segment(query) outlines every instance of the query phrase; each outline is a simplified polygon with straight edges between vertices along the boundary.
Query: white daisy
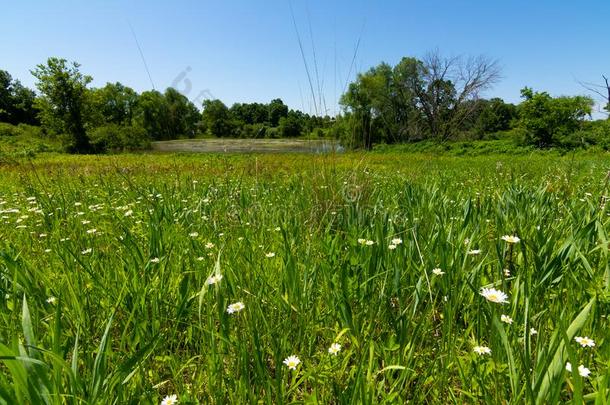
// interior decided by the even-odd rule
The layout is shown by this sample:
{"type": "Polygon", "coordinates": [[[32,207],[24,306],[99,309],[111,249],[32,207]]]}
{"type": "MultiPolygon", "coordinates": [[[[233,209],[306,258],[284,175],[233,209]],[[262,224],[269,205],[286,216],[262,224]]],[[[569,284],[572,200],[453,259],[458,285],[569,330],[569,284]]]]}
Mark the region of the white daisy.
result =
{"type": "Polygon", "coordinates": [[[508,297],[504,292],[497,290],[493,288],[483,288],[480,293],[481,295],[491,302],[503,304],[504,303],[508,303],[507,297],[508,299],[508,297]]]}
{"type": "Polygon", "coordinates": [[[475,346],[473,349],[474,352],[480,355],[483,355],[487,354],[487,355],[491,354],[491,350],[489,347],[485,346],[475,346]]]}
{"type": "Polygon", "coordinates": [[[511,324],[513,323],[513,319],[510,316],[502,314],[500,320],[505,323],[510,325],[511,324]]]}
{"type": "Polygon", "coordinates": [[[514,235],[510,236],[509,235],[505,235],[501,237],[501,239],[510,244],[514,244],[519,242],[520,240],[520,238],[519,237],[514,235]]]}
{"type": "Polygon", "coordinates": [[[575,341],[581,345],[583,347],[593,347],[596,345],[595,344],[594,340],[588,337],[581,337],[577,336],[579,337],[575,337],[575,341]]]}
{"type": "Polygon", "coordinates": [[[178,403],[177,395],[174,394],[172,395],[165,396],[161,402],[161,405],[174,405],[178,403]]]}
{"type": "Polygon", "coordinates": [[[291,355],[282,362],[291,370],[296,370],[297,366],[299,365],[301,361],[300,360],[297,356],[293,355],[291,355]]]}
{"type": "Polygon", "coordinates": [[[337,355],[337,354],[341,349],[341,345],[338,343],[332,343],[327,352],[333,355],[337,355]]]}
{"type": "Polygon", "coordinates": [[[241,302],[237,302],[233,304],[230,304],[227,309],[227,313],[231,314],[242,311],[245,307],[245,305],[241,302]]]}

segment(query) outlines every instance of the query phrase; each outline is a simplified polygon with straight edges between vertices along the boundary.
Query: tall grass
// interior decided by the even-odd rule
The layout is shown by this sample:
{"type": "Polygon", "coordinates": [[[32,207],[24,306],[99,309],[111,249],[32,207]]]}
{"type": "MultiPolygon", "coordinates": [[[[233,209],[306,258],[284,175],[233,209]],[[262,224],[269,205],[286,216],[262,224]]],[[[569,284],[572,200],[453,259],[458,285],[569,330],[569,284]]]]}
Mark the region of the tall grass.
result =
{"type": "Polygon", "coordinates": [[[582,158],[532,157],[425,158],[420,155],[349,155],[341,156],[190,156],[50,157],[0,171],[0,404],[159,403],[165,395],[176,394],[181,403],[550,403],[567,402],[607,404],[610,349],[606,341],[610,271],[608,256],[607,162],[603,156],[582,158]],[[479,294],[484,286],[507,293],[508,304],[496,304],[479,294]],[[583,348],[574,340],[578,335],[593,338],[596,346],[583,348]],[[282,362],[292,354],[302,361],[293,371],[282,362]],[[229,315],[227,306],[242,301],[246,308],[229,315]],[[489,355],[472,352],[476,345],[490,348],[489,355]],[[521,241],[511,244],[500,237],[515,234],[521,241]],[[332,343],[342,344],[336,356],[327,351],[332,343]],[[588,377],[579,376],[578,365],[591,369],[588,377]],[[208,283],[213,275],[223,275],[218,283],[208,283]],[[512,325],[501,321],[501,314],[511,317],[512,325]]]}

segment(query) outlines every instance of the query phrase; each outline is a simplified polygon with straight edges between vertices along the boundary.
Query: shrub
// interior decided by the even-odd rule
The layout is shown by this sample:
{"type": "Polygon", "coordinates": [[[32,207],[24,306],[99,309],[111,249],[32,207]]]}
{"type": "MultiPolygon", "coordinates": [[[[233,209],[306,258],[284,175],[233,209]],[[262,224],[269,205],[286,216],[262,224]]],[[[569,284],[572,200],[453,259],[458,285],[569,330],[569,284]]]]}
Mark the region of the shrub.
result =
{"type": "Polygon", "coordinates": [[[95,152],[99,153],[108,152],[117,152],[131,150],[140,150],[150,147],[150,142],[145,129],[139,126],[121,126],[114,124],[108,124],[94,129],[89,134],[90,142],[95,152]]]}
{"type": "Polygon", "coordinates": [[[8,123],[4,123],[0,122],[0,136],[16,136],[20,135],[20,132],[18,127],[14,125],[8,123]]]}

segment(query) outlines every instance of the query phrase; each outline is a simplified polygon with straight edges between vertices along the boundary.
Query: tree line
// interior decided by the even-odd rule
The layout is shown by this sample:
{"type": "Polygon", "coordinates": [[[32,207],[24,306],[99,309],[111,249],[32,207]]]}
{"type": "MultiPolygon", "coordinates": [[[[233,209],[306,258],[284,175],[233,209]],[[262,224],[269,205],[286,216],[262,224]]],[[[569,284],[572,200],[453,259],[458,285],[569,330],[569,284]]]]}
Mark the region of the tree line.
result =
{"type": "MultiPolygon", "coordinates": [[[[501,79],[501,72],[498,62],[485,57],[445,57],[436,52],[431,52],[422,58],[406,57],[394,66],[382,63],[357,76],[339,100],[344,110],[336,117],[310,115],[290,108],[279,98],[266,103],[236,103],[229,107],[217,99],[203,101],[202,111],[177,90],[169,88],[162,92],[152,90],[139,93],[117,81],[96,89],[91,87],[92,77],[81,72],[79,64],[58,58],[51,58],[31,71],[36,80],[37,92],[24,86],[7,72],[0,69],[0,121],[13,126],[0,126],[0,135],[35,127],[39,135],[61,139],[66,150],[75,153],[97,153],[109,151],[146,149],[152,141],[199,137],[266,138],[309,136],[338,138],[347,147],[371,149],[377,143],[391,144],[428,140],[439,142],[510,137],[522,144],[544,147],[572,148],[597,144],[610,149],[610,120],[591,121],[593,98],[586,96],[570,96],[552,97],[546,92],[525,87],[521,90],[522,102],[518,104],[505,103],[501,98],[484,99],[480,96],[501,79]]],[[[605,110],[610,113],[610,97],[605,110]]]]}
{"type": "MultiPolygon", "coordinates": [[[[382,63],[357,76],[340,100],[344,108],[344,115],[338,118],[334,130],[337,136],[356,147],[370,148],[377,143],[400,143],[427,140],[442,142],[453,140],[472,140],[488,138],[507,132],[519,143],[541,147],[576,147],[599,143],[610,148],[610,126],[608,120],[590,121],[594,102],[589,96],[570,96],[552,97],[546,92],[539,92],[527,87],[521,90],[522,102],[517,105],[506,103],[500,98],[485,99],[480,97],[482,92],[491,88],[501,77],[499,62],[483,57],[444,57],[437,52],[432,52],[421,59],[406,57],[394,66],[382,63]]],[[[605,108],[610,113],[610,101],[605,108]]]]}
{"type": "Polygon", "coordinates": [[[163,93],[153,90],[138,93],[129,87],[118,82],[108,83],[103,87],[91,88],[92,77],[81,72],[79,64],[58,58],[49,58],[45,64],[39,64],[31,72],[36,79],[37,93],[23,85],[6,71],[0,70],[0,122],[22,126],[40,126],[42,136],[59,137],[68,153],[96,153],[112,151],[146,149],[152,141],[205,136],[254,138],[271,137],[295,137],[307,134],[322,135],[324,130],[332,125],[332,118],[312,116],[287,107],[280,98],[267,103],[237,103],[229,108],[219,100],[204,100],[202,112],[186,97],[173,88],[167,88],[163,93]]]}

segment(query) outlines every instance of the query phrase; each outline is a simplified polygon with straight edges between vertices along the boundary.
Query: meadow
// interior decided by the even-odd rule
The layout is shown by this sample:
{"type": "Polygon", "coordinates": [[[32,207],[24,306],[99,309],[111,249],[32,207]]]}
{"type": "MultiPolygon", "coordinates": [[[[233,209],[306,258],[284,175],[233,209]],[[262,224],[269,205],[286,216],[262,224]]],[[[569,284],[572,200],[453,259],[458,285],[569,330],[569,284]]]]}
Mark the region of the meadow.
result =
{"type": "Polygon", "coordinates": [[[595,154],[460,157],[380,152],[319,155],[222,155],[154,154],[106,156],[41,155],[33,159],[8,161],[0,169],[0,404],[230,404],[253,403],[273,404],[482,403],[497,404],[608,403],[610,352],[607,315],[610,308],[609,223],[609,161],[607,155],[595,154]]]}

